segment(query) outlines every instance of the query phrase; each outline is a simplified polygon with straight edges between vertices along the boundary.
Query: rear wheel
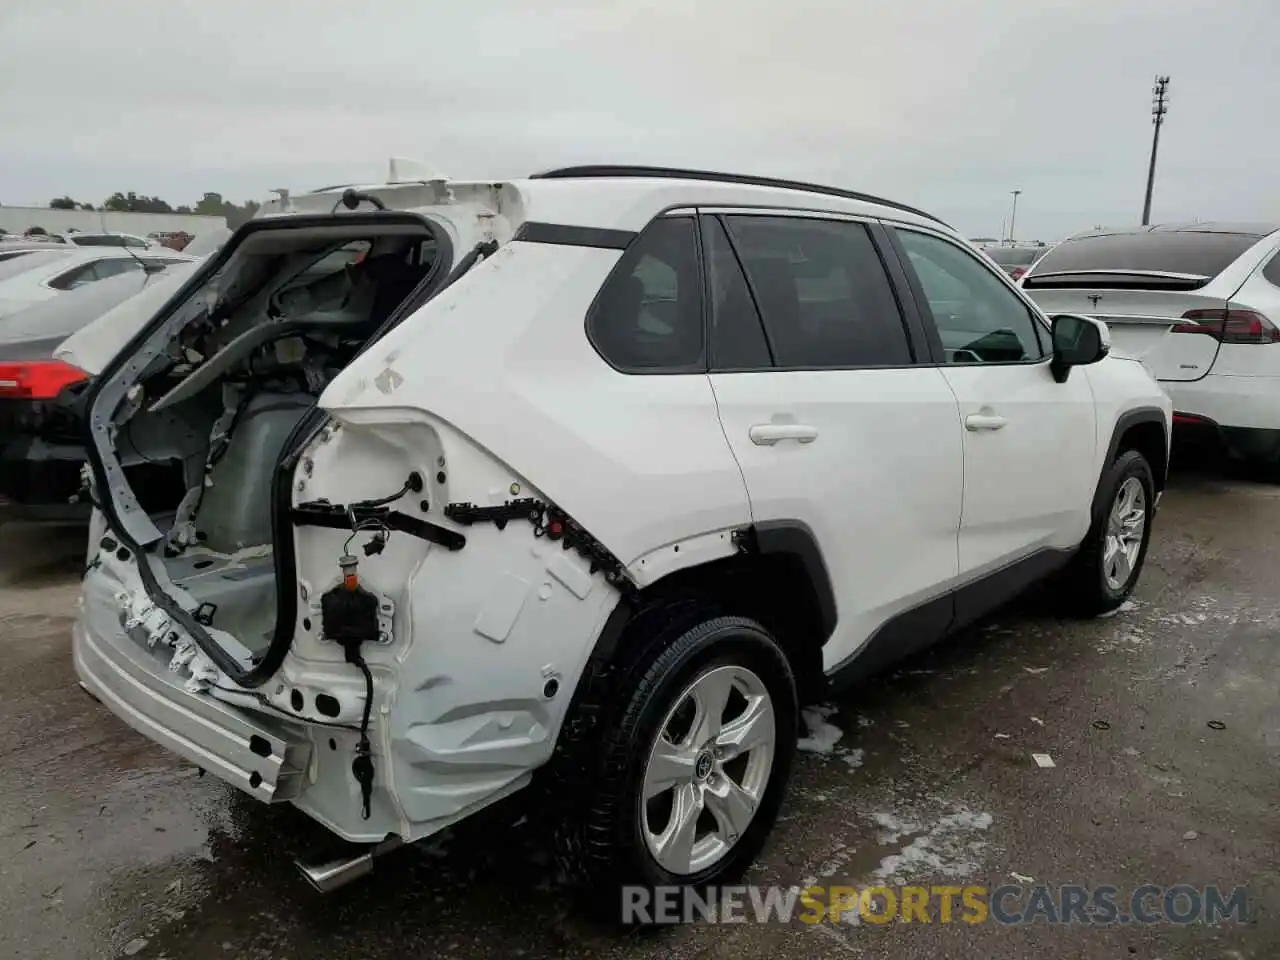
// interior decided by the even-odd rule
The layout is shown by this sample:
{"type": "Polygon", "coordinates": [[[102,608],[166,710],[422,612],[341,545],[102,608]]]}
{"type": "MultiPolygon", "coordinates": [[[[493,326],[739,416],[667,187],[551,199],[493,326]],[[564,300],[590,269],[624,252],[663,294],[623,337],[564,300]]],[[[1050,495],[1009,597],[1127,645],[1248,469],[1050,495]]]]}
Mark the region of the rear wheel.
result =
{"type": "Polygon", "coordinates": [[[571,746],[579,773],[574,779],[583,794],[559,829],[558,847],[565,870],[605,909],[620,917],[621,887],[711,886],[733,881],[752,862],[773,826],[789,774],[797,737],[798,705],[792,670],[784,652],[763,627],[749,619],[703,613],[675,618],[655,635],[624,637],[619,648],[639,651],[606,686],[584,691],[583,704],[612,700],[614,708],[595,735],[571,746]]]}
{"type": "Polygon", "coordinates": [[[1100,487],[1104,507],[1094,522],[1068,572],[1065,599],[1072,612],[1082,616],[1096,616],[1118,608],[1128,597],[1136,585],[1146,558],[1154,512],[1155,492],[1152,472],[1146,458],[1138,450],[1126,450],[1119,454],[1102,479],[1100,487]]]}

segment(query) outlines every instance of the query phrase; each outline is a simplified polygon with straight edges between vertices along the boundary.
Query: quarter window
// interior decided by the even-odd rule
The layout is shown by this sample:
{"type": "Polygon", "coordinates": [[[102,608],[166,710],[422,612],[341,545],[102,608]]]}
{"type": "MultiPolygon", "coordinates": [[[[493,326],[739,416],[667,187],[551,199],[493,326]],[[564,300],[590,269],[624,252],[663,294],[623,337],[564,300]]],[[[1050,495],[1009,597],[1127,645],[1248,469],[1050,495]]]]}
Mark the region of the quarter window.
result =
{"type": "Polygon", "coordinates": [[[841,368],[908,365],[913,359],[901,313],[883,264],[866,227],[860,223],[804,218],[736,215],[725,218],[754,293],[777,365],[784,368],[841,368]]]}
{"type": "Polygon", "coordinates": [[[898,234],[922,288],[949,364],[1037,361],[1045,355],[1036,321],[1031,311],[1009,287],[976,256],[941,238],[908,230],[899,230],[898,234]]]}
{"type": "Polygon", "coordinates": [[[694,222],[690,217],[675,217],[656,220],[628,247],[600,292],[588,316],[587,327],[590,340],[605,359],[619,369],[632,372],[687,372],[705,369],[702,290],[694,222]]]}

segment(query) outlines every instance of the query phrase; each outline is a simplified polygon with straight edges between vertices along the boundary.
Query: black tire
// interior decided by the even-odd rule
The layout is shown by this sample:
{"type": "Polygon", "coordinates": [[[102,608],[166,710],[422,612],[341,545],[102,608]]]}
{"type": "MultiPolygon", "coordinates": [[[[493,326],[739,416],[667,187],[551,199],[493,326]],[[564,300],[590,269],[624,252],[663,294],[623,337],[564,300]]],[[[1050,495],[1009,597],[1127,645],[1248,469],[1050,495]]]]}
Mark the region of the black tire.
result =
{"type": "Polygon", "coordinates": [[[1102,506],[1079,550],[1066,572],[1062,597],[1069,613],[1082,617],[1094,617],[1115,610],[1125,602],[1138,582],[1145,562],[1151,534],[1155,500],[1154,478],[1149,463],[1139,451],[1131,449],[1120,452],[1103,476],[1098,489],[1102,506]],[[1139,552],[1126,582],[1118,589],[1109,584],[1104,569],[1104,556],[1108,523],[1113,505],[1122,486],[1129,478],[1136,478],[1142,486],[1145,510],[1144,527],[1139,552]]]}
{"type": "Polygon", "coordinates": [[[562,738],[552,800],[563,813],[556,830],[556,853],[561,868],[602,916],[621,922],[621,887],[693,886],[701,889],[733,882],[751,864],[763,845],[778,815],[795,753],[799,711],[794,675],[786,654],[762,625],[743,617],[722,616],[695,603],[655,609],[636,619],[618,644],[619,654],[610,664],[592,663],[566,723],[574,724],[562,738]],[[672,875],[652,856],[643,838],[640,800],[646,763],[664,720],[691,682],[722,664],[746,668],[762,681],[773,704],[776,736],[772,769],[748,827],[720,860],[692,875],[672,875]]]}

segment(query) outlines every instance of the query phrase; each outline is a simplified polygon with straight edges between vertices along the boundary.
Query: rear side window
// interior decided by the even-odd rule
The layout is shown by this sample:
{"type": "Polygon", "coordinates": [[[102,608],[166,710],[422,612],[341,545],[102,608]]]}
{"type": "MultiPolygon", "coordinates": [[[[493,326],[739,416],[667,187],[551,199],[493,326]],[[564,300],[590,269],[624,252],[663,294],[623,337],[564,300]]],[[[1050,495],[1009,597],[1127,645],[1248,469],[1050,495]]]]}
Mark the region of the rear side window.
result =
{"type": "Polygon", "coordinates": [[[690,217],[675,217],[656,220],[628,247],[602,288],[586,319],[588,336],[603,358],[618,369],[633,372],[687,372],[705,370],[702,285],[699,267],[695,224],[690,217]]]}
{"type": "Polygon", "coordinates": [[[711,369],[737,371],[770,368],[772,360],[760,317],[746,280],[722,223],[716,217],[706,217],[701,220],[711,302],[711,369]]]}
{"type": "Polygon", "coordinates": [[[1178,273],[1212,278],[1217,275],[1258,241],[1258,236],[1226,233],[1154,231],[1141,233],[1094,236],[1067,240],[1057,245],[1036,265],[1032,276],[1042,276],[1049,273],[1088,271],[1128,271],[1178,273]]]}
{"type": "Polygon", "coordinates": [[[904,323],[885,268],[864,224],[803,218],[734,215],[725,218],[758,305],[777,366],[785,368],[841,368],[908,365],[913,361],[904,323]]]}

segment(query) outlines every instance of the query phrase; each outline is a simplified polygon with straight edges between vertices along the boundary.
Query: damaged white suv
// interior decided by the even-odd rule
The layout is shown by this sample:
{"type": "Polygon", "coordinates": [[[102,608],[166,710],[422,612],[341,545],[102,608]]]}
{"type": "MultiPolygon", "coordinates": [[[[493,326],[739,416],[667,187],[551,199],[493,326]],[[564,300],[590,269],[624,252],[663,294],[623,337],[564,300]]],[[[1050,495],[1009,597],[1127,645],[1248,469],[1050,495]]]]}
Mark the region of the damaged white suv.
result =
{"type": "Polygon", "coordinates": [[[84,687],[139,732],[264,802],[288,801],[360,849],[307,874],[324,890],[368,870],[375,853],[422,839],[533,783],[553,792],[564,861],[593,886],[722,882],[752,861],[777,816],[797,738],[798,705],[965,625],[1035,580],[1057,572],[1061,596],[1087,615],[1119,606],[1139,576],[1166,470],[1171,403],[1139,362],[1108,356],[1107,327],[1084,316],[1045,317],[996,268],[936,218],[881,199],[795,182],[651,168],[589,167],[504,182],[420,181],[321,191],[271,204],[160,305],[118,354],[100,329],[60,352],[95,376],[86,398],[95,522],[73,657],[84,687]]]}

